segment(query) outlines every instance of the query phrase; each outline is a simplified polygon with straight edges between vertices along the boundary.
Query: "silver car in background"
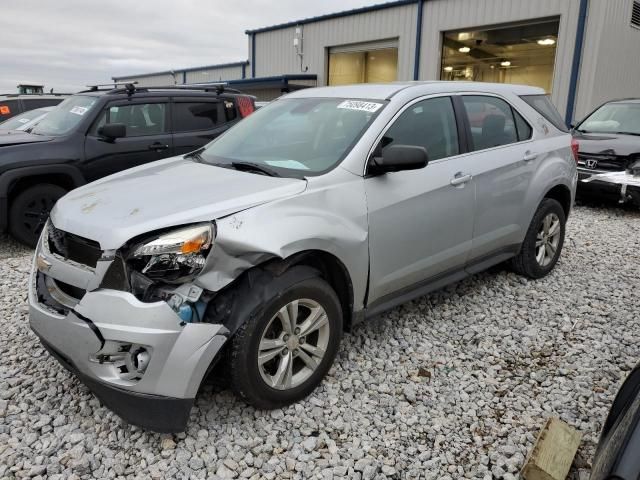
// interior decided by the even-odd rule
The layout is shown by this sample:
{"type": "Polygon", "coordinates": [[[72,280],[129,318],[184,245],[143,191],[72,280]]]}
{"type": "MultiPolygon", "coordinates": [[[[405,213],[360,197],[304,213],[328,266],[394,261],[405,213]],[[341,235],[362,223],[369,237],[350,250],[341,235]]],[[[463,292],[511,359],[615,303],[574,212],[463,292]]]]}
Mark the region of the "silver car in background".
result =
{"type": "Polygon", "coordinates": [[[360,321],[508,259],[513,270],[530,278],[542,278],[554,268],[562,250],[566,220],[573,203],[577,180],[575,154],[570,135],[544,116],[552,106],[539,88],[487,83],[423,82],[359,85],[301,90],[270,103],[200,150],[125,171],[74,190],[57,202],[37,247],[29,289],[30,325],[47,349],[126,421],[159,431],[183,431],[199,386],[216,364],[223,364],[235,393],[257,408],[278,408],[304,398],[322,381],[337,353],[342,333],[360,321]]]}

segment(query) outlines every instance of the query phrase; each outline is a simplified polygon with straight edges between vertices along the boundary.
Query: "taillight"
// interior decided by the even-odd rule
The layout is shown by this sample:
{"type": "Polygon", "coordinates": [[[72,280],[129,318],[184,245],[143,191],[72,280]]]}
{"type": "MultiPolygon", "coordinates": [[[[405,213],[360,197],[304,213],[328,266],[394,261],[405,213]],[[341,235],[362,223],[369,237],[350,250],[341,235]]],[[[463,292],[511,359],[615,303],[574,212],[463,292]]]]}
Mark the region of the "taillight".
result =
{"type": "Polygon", "coordinates": [[[245,96],[237,96],[237,103],[240,114],[243,119],[255,111],[254,104],[251,97],[245,96]]]}
{"type": "Polygon", "coordinates": [[[9,115],[11,112],[10,107],[6,105],[0,105],[0,115],[9,115]]]}
{"type": "Polygon", "coordinates": [[[575,162],[577,163],[578,162],[579,144],[578,140],[577,140],[574,138],[572,138],[571,145],[571,147],[575,162]]]}

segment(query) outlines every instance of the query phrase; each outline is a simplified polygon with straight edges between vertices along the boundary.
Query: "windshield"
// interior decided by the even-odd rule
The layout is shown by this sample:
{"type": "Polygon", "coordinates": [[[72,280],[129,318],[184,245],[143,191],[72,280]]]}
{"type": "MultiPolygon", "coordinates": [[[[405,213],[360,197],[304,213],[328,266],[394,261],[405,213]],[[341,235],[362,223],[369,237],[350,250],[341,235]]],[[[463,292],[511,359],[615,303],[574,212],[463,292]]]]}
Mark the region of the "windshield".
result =
{"type": "Polygon", "coordinates": [[[640,103],[611,103],[603,106],[597,110],[586,119],[578,126],[577,130],[584,133],[623,133],[635,135],[640,135],[640,103]]]}
{"type": "Polygon", "coordinates": [[[43,114],[45,112],[41,109],[35,109],[21,114],[10,119],[4,122],[0,123],[0,130],[15,130],[25,126],[27,123],[43,114]]]}
{"type": "Polygon", "coordinates": [[[97,102],[97,97],[78,95],[69,98],[63,101],[47,114],[33,129],[31,133],[39,135],[47,135],[56,136],[65,134],[69,132],[78,125],[83,118],[97,102]]]}
{"type": "Polygon", "coordinates": [[[343,159],[383,106],[383,102],[326,98],[299,98],[278,100],[256,111],[206,147],[200,154],[205,162],[215,164],[234,164],[238,162],[249,162],[275,171],[282,175],[292,174],[301,175],[319,173],[330,169],[343,159]]]}

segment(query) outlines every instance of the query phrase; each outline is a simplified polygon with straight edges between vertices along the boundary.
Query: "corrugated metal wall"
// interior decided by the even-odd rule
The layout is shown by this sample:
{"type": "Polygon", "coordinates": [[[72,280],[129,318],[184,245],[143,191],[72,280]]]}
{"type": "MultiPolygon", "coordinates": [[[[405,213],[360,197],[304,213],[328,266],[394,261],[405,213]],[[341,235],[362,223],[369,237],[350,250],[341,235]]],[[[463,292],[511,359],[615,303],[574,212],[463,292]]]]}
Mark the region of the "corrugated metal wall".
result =
{"type": "MultiPolygon", "coordinates": [[[[137,85],[141,87],[151,87],[173,85],[175,80],[171,74],[158,74],[158,75],[135,77],[124,78],[120,77],[117,78],[118,83],[124,83],[137,81],[139,83],[137,85]]],[[[176,72],[176,81],[181,84],[182,78],[182,72],[176,72]]]]}
{"type": "Polygon", "coordinates": [[[431,0],[424,3],[423,26],[420,67],[420,80],[435,80],[440,78],[442,38],[442,31],[463,29],[515,22],[547,17],[560,17],[559,36],[556,54],[552,92],[552,99],[560,111],[565,112],[574,47],[580,0],[488,0],[479,1],[461,0],[431,0]]]}
{"type": "MultiPolygon", "coordinates": [[[[326,48],[333,46],[387,39],[398,38],[398,79],[408,79],[412,77],[416,27],[417,3],[312,23],[302,26],[304,37],[304,66],[308,66],[308,73],[317,73],[319,85],[326,85],[326,48]]],[[[295,34],[295,27],[289,27],[278,30],[256,33],[256,50],[255,77],[302,73],[299,58],[293,45],[295,34]]]]}
{"type": "Polygon", "coordinates": [[[587,20],[581,69],[578,86],[575,119],[580,119],[603,102],[614,98],[631,97],[640,97],[640,30],[630,25],[633,0],[591,0],[587,20]]]}
{"type": "MultiPolygon", "coordinates": [[[[222,67],[216,68],[200,69],[186,72],[186,83],[200,83],[215,82],[242,79],[242,65],[237,66],[222,67]]],[[[180,78],[178,82],[182,83],[182,78],[180,78]]],[[[183,76],[181,72],[180,77],[183,76]]]]}

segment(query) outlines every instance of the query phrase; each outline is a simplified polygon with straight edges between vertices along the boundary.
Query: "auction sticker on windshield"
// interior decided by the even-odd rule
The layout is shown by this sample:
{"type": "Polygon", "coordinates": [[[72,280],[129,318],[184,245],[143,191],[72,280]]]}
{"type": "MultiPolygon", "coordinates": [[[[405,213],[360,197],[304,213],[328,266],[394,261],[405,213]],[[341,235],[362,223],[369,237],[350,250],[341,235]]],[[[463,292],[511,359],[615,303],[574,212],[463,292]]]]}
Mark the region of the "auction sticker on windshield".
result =
{"type": "Polygon", "coordinates": [[[338,105],[337,108],[342,109],[357,110],[369,112],[373,113],[377,111],[383,105],[382,103],[370,102],[355,100],[345,100],[338,105]]]}
{"type": "Polygon", "coordinates": [[[71,113],[79,115],[84,115],[88,110],[89,109],[85,107],[75,106],[70,110],[70,114],[71,113]]]}

